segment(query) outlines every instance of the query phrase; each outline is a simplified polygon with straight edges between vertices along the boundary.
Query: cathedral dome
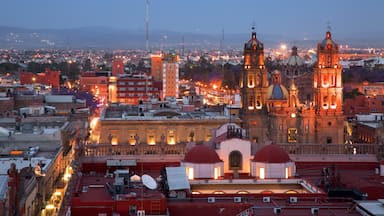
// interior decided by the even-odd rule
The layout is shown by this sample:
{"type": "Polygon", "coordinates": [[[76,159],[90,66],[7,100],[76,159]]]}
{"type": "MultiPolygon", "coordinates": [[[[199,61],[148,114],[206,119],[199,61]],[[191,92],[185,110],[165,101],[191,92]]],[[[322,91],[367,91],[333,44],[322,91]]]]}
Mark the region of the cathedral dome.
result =
{"type": "Polygon", "coordinates": [[[269,86],[267,90],[267,99],[272,100],[286,100],[288,97],[288,92],[286,88],[282,85],[281,84],[281,76],[280,71],[276,70],[271,73],[272,78],[272,85],[269,86]]]}
{"type": "Polygon", "coordinates": [[[294,46],[292,49],[292,52],[290,57],[284,61],[284,64],[288,66],[302,66],[304,64],[304,60],[298,55],[297,51],[297,47],[294,46]]]}
{"type": "Polygon", "coordinates": [[[274,144],[270,144],[265,146],[259,150],[257,152],[254,156],[253,160],[254,162],[271,163],[283,163],[290,162],[291,160],[288,154],[281,148],[278,145],[274,144]]]}
{"type": "Polygon", "coordinates": [[[275,84],[268,87],[267,95],[267,98],[271,100],[286,100],[288,97],[288,92],[286,88],[282,85],[278,84],[275,84]]]}
{"type": "Polygon", "coordinates": [[[326,33],[326,38],[321,42],[320,47],[322,49],[337,49],[338,47],[338,46],[332,39],[331,34],[328,30],[326,33]]]}
{"type": "Polygon", "coordinates": [[[197,145],[194,147],[186,153],[185,157],[183,162],[196,163],[215,163],[222,162],[217,153],[212,149],[207,146],[203,145],[197,145]]]}

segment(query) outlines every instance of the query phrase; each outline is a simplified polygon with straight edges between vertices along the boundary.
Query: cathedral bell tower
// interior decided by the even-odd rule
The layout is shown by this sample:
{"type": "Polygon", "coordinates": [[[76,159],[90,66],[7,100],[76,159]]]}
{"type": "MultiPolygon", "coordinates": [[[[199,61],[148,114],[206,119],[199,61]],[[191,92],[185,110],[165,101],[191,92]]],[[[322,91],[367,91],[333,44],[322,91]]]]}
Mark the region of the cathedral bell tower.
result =
{"type": "Polygon", "coordinates": [[[264,49],[263,44],[256,38],[256,33],[252,27],[252,33],[251,37],[248,41],[244,46],[244,61],[242,77],[240,81],[240,85],[242,92],[242,114],[253,113],[262,110],[265,106],[268,83],[267,71],[264,62],[264,49]]]}
{"type": "Polygon", "coordinates": [[[242,99],[242,104],[241,115],[244,120],[244,125],[242,126],[248,130],[249,138],[254,142],[264,143],[267,140],[269,140],[268,127],[267,101],[268,79],[267,70],[264,63],[264,45],[257,38],[253,27],[251,37],[244,45],[244,59],[243,70],[241,76],[240,83],[242,99]]]}
{"type": "Polygon", "coordinates": [[[342,96],[342,68],[339,62],[339,57],[338,55],[339,51],[338,46],[332,39],[331,32],[327,31],[325,38],[321,43],[318,43],[317,50],[317,56],[318,60],[314,70],[314,76],[313,89],[316,120],[317,136],[317,141],[320,143],[343,143],[343,125],[342,96]]]}

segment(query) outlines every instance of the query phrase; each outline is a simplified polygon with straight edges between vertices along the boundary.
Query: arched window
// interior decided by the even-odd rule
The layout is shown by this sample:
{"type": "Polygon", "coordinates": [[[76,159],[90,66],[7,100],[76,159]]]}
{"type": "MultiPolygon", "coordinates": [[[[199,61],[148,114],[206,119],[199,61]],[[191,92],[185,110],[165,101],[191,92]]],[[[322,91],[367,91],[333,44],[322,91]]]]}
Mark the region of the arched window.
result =
{"type": "Polygon", "coordinates": [[[229,169],[232,170],[241,170],[242,168],[242,155],[239,151],[235,150],[237,151],[232,151],[229,156],[229,169]]]}

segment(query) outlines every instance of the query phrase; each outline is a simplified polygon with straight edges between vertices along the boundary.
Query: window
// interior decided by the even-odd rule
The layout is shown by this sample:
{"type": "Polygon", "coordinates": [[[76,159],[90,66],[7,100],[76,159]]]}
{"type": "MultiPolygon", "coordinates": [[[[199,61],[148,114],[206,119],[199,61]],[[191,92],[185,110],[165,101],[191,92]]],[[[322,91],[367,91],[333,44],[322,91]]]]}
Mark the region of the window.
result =
{"type": "Polygon", "coordinates": [[[254,108],[254,96],[250,96],[249,98],[248,107],[249,110],[253,110],[254,108]]]}
{"type": "Polygon", "coordinates": [[[154,131],[153,133],[152,131],[148,133],[147,141],[148,145],[155,145],[156,144],[155,137],[154,131]]]}
{"type": "Polygon", "coordinates": [[[288,131],[288,142],[291,143],[297,142],[297,129],[295,128],[289,128],[288,131]]]}
{"type": "Polygon", "coordinates": [[[285,169],[285,178],[288,179],[290,174],[290,170],[287,166],[285,169]]]}
{"type": "Polygon", "coordinates": [[[186,167],[186,173],[189,180],[193,180],[194,178],[194,169],[191,167],[186,167]]]}
{"type": "Polygon", "coordinates": [[[221,174],[220,171],[221,170],[220,167],[215,167],[214,170],[214,179],[218,179],[221,174]]]}
{"type": "Polygon", "coordinates": [[[232,170],[241,170],[242,168],[242,155],[239,151],[235,150],[237,151],[232,151],[229,155],[229,169],[232,170]]]}
{"type": "Polygon", "coordinates": [[[254,81],[253,83],[254,79],[253,75],[249,75],[248,78],[248,88],[254,88],[254,81]]]}
{"type": "Polygon", "coordinates": [[[167,136],[167,143],[172,145],[176,144],[175,134],[175,130],[169,130],[167,136]]]}
{"type": "Polygon", "coordinates": [[[135,145],[137,140],[138,140],[138,136],[135,134],[138,132],[134,131],[128,131],[128,141],[130,145],[135,145]]]}
{"type": "Polygon", "coordinates": [[[332,142],[332,137],[327,137],[326,142],[327,144],[331,144],[332,142]]]}
{"type": "Polygon", "coordinates": [[[265,168],[259,168],[259,175],[260,179],[265,179],[265,168]]]}

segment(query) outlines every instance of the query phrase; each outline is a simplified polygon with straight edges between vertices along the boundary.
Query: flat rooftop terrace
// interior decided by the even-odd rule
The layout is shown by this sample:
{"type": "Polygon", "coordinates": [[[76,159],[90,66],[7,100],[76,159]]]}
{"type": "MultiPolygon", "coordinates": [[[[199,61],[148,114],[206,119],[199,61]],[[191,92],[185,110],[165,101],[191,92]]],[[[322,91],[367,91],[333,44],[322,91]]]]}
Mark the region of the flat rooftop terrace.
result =
{"type": "Polygon", "coordinates": [[[87,203],[101,202],[105,202],[117,200],[132,199],[130,198],[141,199],[159,199],[164,198],[164,196],[159,189],[153,190],[146,188],[142,183],[138,182],[133,182],[130,188],[125,187],[124,189],[125,193],[121,193],[115,197],[108,191],[107,184],[111,185],[113,187],[114,182],[114,178],[105,176],[102,174],[98,173],[93,176],[89,175],[83,175],[76,186],[77,194],[82,202],[87,203]]]}

